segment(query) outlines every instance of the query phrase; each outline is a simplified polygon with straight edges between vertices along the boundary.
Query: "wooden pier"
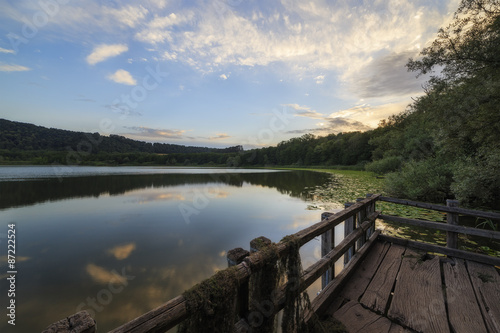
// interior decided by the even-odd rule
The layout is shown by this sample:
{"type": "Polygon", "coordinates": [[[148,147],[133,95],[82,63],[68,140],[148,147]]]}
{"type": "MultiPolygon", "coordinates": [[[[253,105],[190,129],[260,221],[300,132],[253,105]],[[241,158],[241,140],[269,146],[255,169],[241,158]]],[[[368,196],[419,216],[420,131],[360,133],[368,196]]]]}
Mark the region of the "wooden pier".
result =
{"type": "MultiPolygon", "coordinates": [[[[333,317],[343,323],[349,332],[490,332],[500,332],[500,258],[465,251],[458,249],[458,233],[500,240],[500,232],[467,227],[458,225],[458,215],[465,215],[500,220],[500,214],[459,208],[455,201],[449,200],[446,206],[429,204],[385,197],[378,195],[368,195],[354,203],[346,204],[346,208],[339,213],[323,213],[321,221],[292,235],[300,247],[317,237],[321,237],[322,258],[304,270],[296,289],[302,292],[318,279],[322,279],[323,290],[311,302],[311,308],[304,313],[304,319],[333,317]],[[380,230],[375,230],[375,219],[379,219],[444,231],[447,236],[447,247],[383,235],[380,230]],[[439,211],[447,213],[447,223],[424,221],[380,214],[376,209],[377,201],[382,201],[439,211]],[[344,222],[344,240],[335,246],[334,227],[344,222]],[[345,266],[338,274],[334,275],[334,264],[342,258],[345,266]]],[[[259,332],[259,322],[251,318],[271,316],[283,310],[287,284],[280,286],[264,299],[251,299],[249,284],[252,276],[260,272],[269,260],[286,257],[291,251],[289,243],[282,241],[274,246],[274,256],[269,256],[269,251],[262,250],[268,243],[263,238],[252,241],[251,253],[240,248],[228,252],[228,261],[237,279],[236,307],[238,316],[234,320],[233,332],[259,332]],[[250,304],[270,304],[265,311],[256,309],[250,304]]],[[[162,305],[115,329],[109,333],[141,332],[165,332],[192,316],[184,296],[180,295],[162,305]]],[[[71,317],[46,328],[46,332],[64,332],[63,324],[71,321],[71,317]]],[[[87,324],[80,330],[73,325],[70,332],[96,332],[88,324],[89,320],[80,319],[87,324]]]]}

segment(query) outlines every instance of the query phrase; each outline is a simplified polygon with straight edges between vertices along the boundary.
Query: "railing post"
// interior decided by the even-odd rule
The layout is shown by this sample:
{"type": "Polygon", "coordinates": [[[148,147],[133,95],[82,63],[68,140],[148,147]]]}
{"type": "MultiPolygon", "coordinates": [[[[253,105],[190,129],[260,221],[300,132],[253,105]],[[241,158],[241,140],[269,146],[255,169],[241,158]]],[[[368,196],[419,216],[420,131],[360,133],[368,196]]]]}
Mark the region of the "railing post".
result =
{"type": "MultiPolygon", "coordinates": [[[[334,227],[321,235],[321,257],[323,257],[327,254],[334,248],[335,244],[335,229],[334,227]]],[[[334,277],[334,268],[329,268],[322,277],[322,289],[324,289],[329,282],[331,282],[334,277]]],[[[334,214],[329,212],[325,212],[321,214],[321,219],[322,221],[334,214]]]]}
{"type": "MultiPolygon", "coordinates": [[[[344,221],[344,238],[348,236],[349,234],[353,232],[354,228],[354,225],[355,215],[344,221]]],[[[355,248],[354,244],[353,246],[349,248],[344,256],[344,266],[349,262],[354,254],[355,248]]],[[[346,209],[354,204],[349,202],[344,205],[346,209]]]]}
{"type": "MultiPolygon", "coordinates": [[[[447,233],[447,247],[450,248],[457,249],[458,247],[458,233],[449,231],[447,233]]],[[[458,214],[451,213],[447,213],[447,223],[451,225],[458,225],[458,214]]],[[[449,207],[458,207],[459,203],[458,200],[455,200],[447,199],[446,203],[448,208],[449,207]]]]}
{"type": "MultiPolygon", "coordinates": [[[[238,290],[236,306],[237,306],[237,312],[241,318],[245,318],[249,310],[249,286],[248,282],[242,284],[238,290]]],[[[236,266],[242,262],[245,258],[249,256],[250,252],[241,248],[236,248],[228,251],[227,255],[228,267],[236,266]]]]}
{"type": "MultiPolygon", "coordinates": [[[[366,216],[370,216],[371,214],[375,212],[375,201],[373,201],[367,206],[366,215],[366,216]]],[[[371,227],[367,230],[366,234],[366,238],[369,239],[375,230],[375,223],[373,223],[371,227]]],[[[374,195],[370,193],[368,193],[367,195],[366,193],[366,198],[370,198],[374,195]]]]}
{"type": "MultiPolygon", "coordinates": [[[[357,220],[356,224],[356,228],[360,227],[367,215],[367,211],[366,213],[367,208],[365,208],[360,210],[359,210],[357,214],[356,215],[356,220],[357,220]]],[[[363,234],[357,242],[357,249],[361,248],[365,243],[366,241],[366,233],[363,233],[363,234]]],[[[364,200],[364,198],[359,198],[355,201],[360,202],[364,200]]]]}

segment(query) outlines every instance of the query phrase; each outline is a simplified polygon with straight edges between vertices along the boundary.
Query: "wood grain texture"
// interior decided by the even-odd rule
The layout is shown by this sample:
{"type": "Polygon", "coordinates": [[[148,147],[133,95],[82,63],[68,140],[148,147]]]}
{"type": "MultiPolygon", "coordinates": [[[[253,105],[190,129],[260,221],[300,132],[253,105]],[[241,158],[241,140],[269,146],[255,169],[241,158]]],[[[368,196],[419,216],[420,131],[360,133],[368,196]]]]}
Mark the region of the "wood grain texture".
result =
{"type": "Polygon", "coordinates": [[[352,279],[349,280],[341,292],[340,296],[348,300],[354,300],[358,301],[359,299],[365,291],[372,279],[390,247],[390,243],[382,242],[376,242],[366,257],[360,265],[352,279]]]}
{"type": "Polygon", "coordinates": [[[393,287],[401,265],[402,257],[405,252],[405,248],[398,245],[392,245],[385,257],[376,273],[364,293],[360,301],[362,304],[376,312],[384,314],[386,310],[391,293],[393,287]]]}
{"type": "Polygon", "coordinates": [[[408,330],[392,322],[386,318],[378,315],[370,310],[364,308],[362,305],[355,301],[351,301],[334,313],[334,318],[342,322],[350,333],[360,333],[371,332],[384,333],[409,332],[408,330]]]}
{"type": "Polygon", "coordinates": [[[448,262],[443,262],[443,270],[446,289],[446,297],[450,326],[455,332],[470,332],[472,328],[474,333],[486,333],[487,331],[476,297],[464,260],[459,259],[455,259],[455,264],[448,262]]]}
{"type": "Polygon", "coordinates": [[[500,332],[500,276],[494,267],[482,265],[472,261],[467,261],[467,266],[480,308],[484,318],[487,327],[490,332],[500,332]]]}
{"type": "Polygon", "coordinates": [[[388,318],[397,322],[416,331],[421,332],[437,333],[450,332],[448,324],[441,279],[439,258],[435,257],[432,259],[422,260],[422,254],[407,249],[403,258],[400,270],[398,275],[393,298],[388,313],[388,318]]]}

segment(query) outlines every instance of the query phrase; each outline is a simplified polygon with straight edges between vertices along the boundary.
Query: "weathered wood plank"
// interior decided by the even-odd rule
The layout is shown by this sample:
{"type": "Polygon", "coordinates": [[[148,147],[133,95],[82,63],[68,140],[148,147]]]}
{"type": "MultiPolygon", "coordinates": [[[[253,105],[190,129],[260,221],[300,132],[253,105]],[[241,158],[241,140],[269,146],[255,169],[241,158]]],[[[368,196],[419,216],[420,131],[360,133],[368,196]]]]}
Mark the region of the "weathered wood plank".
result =
{"type": "Polygon", "coordinates": [[[447,224],[440,222],[435,222],[404,218],[395,216],[380,214],[379,218],[390,221],[406,224],[445,231],[485,237],[487,238],[500,239],[500,232],[496,231],[455,225],[447,224]]]}
{"type": "Polygon", "coordinates": [[[455,263],[447,262],[443,262],[443,267],[444,279],[446,287],[446,300],[448,308],[448,312],[450,327],[455,332],[467,332],[472,330],[476,333],[487,332],[477,301],[464,260],[460,259],[455,259],[455,263]]]}
{"type": "Polygon", "coordinates": [[[462,208],[456,207],[449,207],[441,205],[432,204],[402,199],[380,196],[377,200],[388,202],[406,205],[427,209],[440,211],[471,216],[477,217],[481,217],[491,219],[500,220],[500,214],[498,213],[482,211],[462,208]]]}
{"type": "Polygon", "coordinates": [[[477,299],[487,327],[490,332],[500,332],[500,277],[494,267],[484,265],[471,261],[467,261],[467,267],[473,285],[475,290],[477,299]]]}
{"type": "Polygon", "coordinates": [[[355,301],[351,301],[334,313],[334,318],[342,322],[350,333],[361,333],[370,332],[385,333],[406,332],[410,332],[399,325],[393,323],[388,319],[362,307],[362,305],[355,301]]]}
{"type": "Polygon", "coordinates": [[[444,254],[449,256],[463,259],[470,260],[489,265],[494,266],[500,266],[500,258],[491,256],[473,253],[461,250],[453,249],[431,244],[413,241],[405,239],[384,235],[380,235],[379,238],[380,240],[385,241],[420,250],[444,254]]]}
{"type": "Polygon", "coordinates": [[[430,333],[434,332],[438,333],[449,332],[449,327],[446,318],[446,310],[442,288],[441,276],[439,259],[437,256],[432,259],[422,260],[422,254],[407,249],[403,258],[400,270],[398,275],[393,298],[388,313],[388,318],[417,331],[422,332],[430,333]]]}
{"type": "Polygon", "coordinates": [[[393,245],[389,250],[369,285],[361,298],[360,303],[378,313],[385,314],[388,303],[391,293],[393,287],[402,262],[402,257],[405,252],[405,248],[398,245],[393,245]]]}
{"type": "Polygon", "coordinates": [[[390,243],[384,242],[376,242],[366,257],[361,263],[354,276],[349,280],[341,291],[340,296],[350,301],[353,300],[358,301],[365,291],[390,247],[390,243]]]}

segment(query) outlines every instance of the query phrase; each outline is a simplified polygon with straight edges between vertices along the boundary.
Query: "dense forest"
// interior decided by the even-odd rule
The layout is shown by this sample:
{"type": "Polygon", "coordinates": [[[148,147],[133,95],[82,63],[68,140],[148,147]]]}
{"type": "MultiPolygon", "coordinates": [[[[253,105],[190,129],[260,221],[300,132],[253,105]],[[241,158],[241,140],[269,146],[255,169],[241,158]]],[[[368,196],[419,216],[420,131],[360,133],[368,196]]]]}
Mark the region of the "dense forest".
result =
{"type": "Polygon", "coordinates": [[[218,148],[196,147],[162,143],[152,143],[134,140],[118,135],[102,136],[98,133],[90,133],[70,131],[39,126],[31,124],[23,123],[0,119],[0,150],[5,151],[37,151],[41,150],[48,151],[76,151],[83,155],[103,153],[147,153],[162,154],[185,153],[235,153],[243,150],[242,146],[237,146],[220,149],[218,148]]]}
{"type": "Polygon", "coordinates": [[[114,135],[107,137],[97,134],[64,131],[0,120],[0,162],[9,163],[20,161],[43,164],[113,164],[205,165],[248,166],[346,166],[385,175],[387,192],[398,197],[442,203],[447,198],[458,198],[462,204],[500,209],[500,86],[500,3],[492,0],[463,0],[449,26],[440,29],[434,42],[423,50],[419,59],[410,59],[406,67],[418,75],[431,74],[422,96],[418,97],[404,111],[381,122],[376,129],[365,132],[342,133],[319,137],[309,134],[282,142],[276,146],[244,151],[241,146],[218,149],[141,142],[114,135]]]}

